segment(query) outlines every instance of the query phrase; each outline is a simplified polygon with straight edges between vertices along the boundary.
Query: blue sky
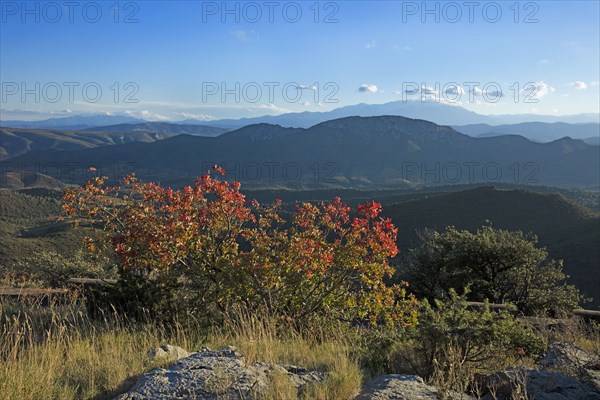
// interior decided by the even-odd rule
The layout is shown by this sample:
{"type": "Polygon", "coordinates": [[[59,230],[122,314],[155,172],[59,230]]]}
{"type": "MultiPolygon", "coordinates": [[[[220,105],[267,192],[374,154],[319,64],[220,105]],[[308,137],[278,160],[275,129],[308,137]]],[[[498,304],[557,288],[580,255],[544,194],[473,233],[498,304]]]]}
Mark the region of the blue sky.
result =
{"type": "Polygon", "coordinates": [[[82,113],[127,114],[153,120],[236,118],[295,111],[325,111],[345,105],[421,99],[455,104],[483,114],[539,113],[560,115],[599,111],[600,75],[599,1],[474,2],[471,9],[467,2],[340,1],[336,2],[167,2],[153,1],[125,2],[81,2],[69,10],[68,2],[28,2],[24,11],[22,2],[2,1],[0,48],[2,119],[38,119],[82,113]]]}

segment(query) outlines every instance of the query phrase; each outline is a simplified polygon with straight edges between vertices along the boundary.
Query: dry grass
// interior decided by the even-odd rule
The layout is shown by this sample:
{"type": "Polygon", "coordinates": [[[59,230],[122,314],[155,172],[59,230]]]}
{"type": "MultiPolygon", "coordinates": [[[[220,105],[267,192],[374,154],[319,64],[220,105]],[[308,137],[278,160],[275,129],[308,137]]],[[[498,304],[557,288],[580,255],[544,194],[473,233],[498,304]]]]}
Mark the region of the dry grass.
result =
{"type": "Polygon", "coordinates": [[[276,372],[271,375],[269,385],[267,390],[260,396],[260,400],[294,400],[298,398],[299,394],[297,388],[293,384],[288,378],[286,374],[280,372],[276,372]]]}
{"type": "Polygon", "coordinates": [[[133,323],[117,318],[106,318],[101,321],[92,321],[76,306],[57,306],[33,308],[28,312],[11,310],[8,305],[0,305],[0,315],[2,319],[2,328],[0,332],[0,356],[3,362],[0,368],[0,391],[5,399],[75,399],[90,398],[101,399],[110,398],[117,392],[133,382],[136,376],[156,366],[145,355],[148,349],[162,344],[165,340],[181,346],[189,346],[191,338],[180,332],[172,332],[152,326],[136,327],[133,323]]]}
{"type": "MultiPolygon", "coordinates": [[[[299,398],[321,400],[335,400],[352,398],[358,394],[363,380],[363,375],[358,365],[358,361],[350,355],[352,346],[347,331],[341,326],[318,324],[312,329],[307,329],[300,332],[292,326],[285,326],[264,315],[237,310],[229,319],[225,326],[209,335],[209,344],[216,348],[233,343],[246,358],[246,362],[262,361],[280,364],[293,364],[312,370],[328,372],[328,376],[321,384],[310,386],[305,393],[299,393],[299,398]]],[[[275,380],[274,385],[280,385],[275,380]]]]}
{"type": "MultiPolygon", "coordinates": [[[[261,400],[288,400],[299,399],[336,400],[353,398],[359,391],[361,384],[370,372],[359,368],[356,338],[342,325],[316,323],[310,328],[300,330],[260,314],[239,310],[229,317],[225,326],[208,330],[198,324],[163,326],[140,324],[110,314],[98,319],[90,319],[82,306],[74,302],[66,305],[55,304],[48,306],[0,303],[0,391],[2,400],[87,399],[109,399],[129,388],[140,374],[161,365],[149,360],[146,354],[148,349],[167,343],[179,346],[189,351],[195,351],[204,346],[219,348],[225,345],[235,345],[245,357],[247,363],[258,361],[295,365],[328,373],[325,381],[299,390],[293,386],[285,376],[274,374],[271,378],[269,390],[260,396],[261,400]]],[[[447,348],[449,365],[438,366],[429,380],[444,393],[454,390],[466,391],[475,372],[485,373],[503,370],[508,365],[524,365],[531,361],[520,359],[503,359],[497,364],[474,367],[460,364],[461,354],[453,348],[447,348]]],[[[568,323],[569,329],[540,329],[548,339],[571,343],[594,354],[599,354],[600,336],[597,326],[568,323]]],[[[399,343],[402,352],[416,351],[408,345],[399,343]]],[[[215,385],[228,384],[225,374],[215,385]]],[[[412,372],[391,370],[382,373],[412,372]]]]}
{"type": "Polygon", "coordinates": [[[527,318],[523,321],[534,327],[534,329],[550,343],[555,342],[572,344],[584,351],[590,354],[600,356],[600,323],[593,321],[587,322],[581,317],[576,316],[566,319],[553,320],[548,318],[527,318]]]}
{"type": "Polygon", "coordinates": [[[356,362],[350,358],[348,344],[341,341],[322,341],[311,335],[305,336],[293,331],[282,334],[270,320],[245,314],[224,328],[208,333],[200,327],[175,325],[170,327],[159,327],[152,325],[141,325],[110,314],[99,320],[91,320],[77,303],[64,306],[54,305],[47,307],[21,307],[0,303],[0,391],[3,400],[86,399],[108,399],[128,389],[139,375],[159,365],[150,361],[146,355],[147,350],[165,343],[175,344],[193,352],[204,345],[215,348],[227,344],[237,346],[247,358],[247,362],[260,361],[293,364],[330,373],[326,381],[301,393],[287,386],[281,377],[273,377],[271,390],[265,399],[297,398],[321,400],[351,398],[360,388],[362,376],[356,362]]]}

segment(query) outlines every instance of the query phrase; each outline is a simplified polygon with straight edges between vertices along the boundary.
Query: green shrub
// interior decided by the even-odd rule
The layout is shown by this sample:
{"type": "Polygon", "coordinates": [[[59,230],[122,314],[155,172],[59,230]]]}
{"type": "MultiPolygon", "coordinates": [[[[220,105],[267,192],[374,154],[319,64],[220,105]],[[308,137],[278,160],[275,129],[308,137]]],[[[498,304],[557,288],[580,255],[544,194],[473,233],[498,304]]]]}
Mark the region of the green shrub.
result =
{"type": "Polygon", "coordinates": [[[488,224],[474,233],[457,230],[453,227],[447,227],[444,232],[426,231],[422,234],[420,247],[412,251],[408,261],[409,277],[413,289],[418,295],[432,299],[448,298],[450,289],[460,290],[467,285],[472,289],[468,299],[476,301],[488,300],[494,303],[511,303],[517,306],[519,311],[527,315],[546,315],[557,316],[576,308],[581,297],[575,286],[564,283],[567,278],[562,269],[562,261],[549,259],[547,249],[537,247],[537,237],[527,236],[518,230],[514,232],[495,228],[488,224]]]}
{"type": "Polygon", "coordinates": [[[494,312],[487,306],[482,309],[470,309],[466,300],[466,295],[460,296],[450,289],[448,301],[435,301],[434,307],[427,301],[422,302],[419,312],[417,325],[404,331],[384,329],[372,332],[364,338],[361,348],[362,366],[372,375],[392,373],[413,373],[433,380],[436,374],[454,374],[453,380],[463,379],[465,386],[475,372],[507,365],[520,360],[531,359],[540,355],[546,350],[546,343],[544,339],[533,332],[531,328],[520,322],[509,311],[494,312]]]}

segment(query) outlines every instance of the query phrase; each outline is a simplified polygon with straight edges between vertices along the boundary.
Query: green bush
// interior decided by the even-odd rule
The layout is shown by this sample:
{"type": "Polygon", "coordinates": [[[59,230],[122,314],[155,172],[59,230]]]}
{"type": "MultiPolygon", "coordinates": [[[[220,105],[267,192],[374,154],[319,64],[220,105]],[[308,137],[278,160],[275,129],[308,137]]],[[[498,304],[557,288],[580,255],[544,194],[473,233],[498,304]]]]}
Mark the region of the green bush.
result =
{"type": "Polygon", "coordinates": [[[470,309],[466,300],[466,294],[460,296],[453,290],[449,290],[449,300],[444,301],[436,300],[433,306],[427,301],[422,302],[419,312],[417,325],[404,331],[384,329],[372,332],[364,338],[361,348],[362,367],[373,375],[392,373],[412,373],[433,379],[435,374],[462,371],[458,378],[468,381],[474,371],[500,365],[505,366],[520,359],[535,358],[544,352],[547,345],[544,339],[533,332],[531,328],[518,321],[510,312],[505,310],[498,312],[492,311],[487,305],[481,309],[470,309]]]}
{"type": "Polygon", "coordinates": [[[473,233],[459,230],[448,226],[444,232],[426,231],[422,234],[420,247],[411,252],[408,262],[409,280],[418,296],[434,299],[448,299],[450,289],[460,290],[467,285],[472,289],[468,300],[481,301],[488,300],[494,303],[513,303],[524,315],[545,315],[558,316],[576,308],[581,297],[576,287],[565,283],[567,276],[563,273],[561,260],[551,260],[546,249],[537,247],[537,237],[524,235],[521,231],[511,231],[494,228],[489,224],[473,233]]]}

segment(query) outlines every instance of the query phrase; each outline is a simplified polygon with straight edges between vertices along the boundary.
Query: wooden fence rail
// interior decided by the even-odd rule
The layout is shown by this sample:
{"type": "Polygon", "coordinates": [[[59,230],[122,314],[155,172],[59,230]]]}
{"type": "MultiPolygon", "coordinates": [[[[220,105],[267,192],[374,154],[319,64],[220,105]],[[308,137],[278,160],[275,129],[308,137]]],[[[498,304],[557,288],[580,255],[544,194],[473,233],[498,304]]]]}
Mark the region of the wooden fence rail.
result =
{"type": "MultiPolygon", "coordinates": [[[[115,284],[118,280],[110,279],[76,278],[77,277],[67,280],[74,287],[70,289],[18,288],[6,288],[0,287],[0,299],[25,300],[33,300],[37,301],[41,304],[48,304],[50,300],[61,301],[66,299],[73,293],[74,289],[81,289],[85,290],[91,287],[108,284],[115,284]]],[[[587,320],[591,320],[600,321],[600,310],[577,309],[572,312],[573,316],[581,317],[587,320]]],[[[491,310],[502,310],[510,308],[505,304],[488,303],[491,310]]],[[[486,303],[480,302],[467,302],[468,307],[474,309],[479,309],[484,307],[486,303]]]]}

